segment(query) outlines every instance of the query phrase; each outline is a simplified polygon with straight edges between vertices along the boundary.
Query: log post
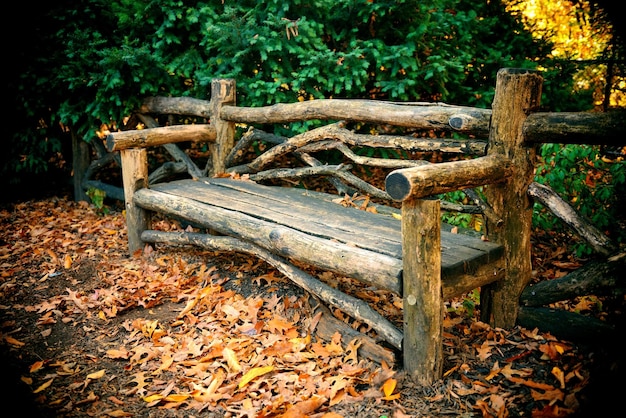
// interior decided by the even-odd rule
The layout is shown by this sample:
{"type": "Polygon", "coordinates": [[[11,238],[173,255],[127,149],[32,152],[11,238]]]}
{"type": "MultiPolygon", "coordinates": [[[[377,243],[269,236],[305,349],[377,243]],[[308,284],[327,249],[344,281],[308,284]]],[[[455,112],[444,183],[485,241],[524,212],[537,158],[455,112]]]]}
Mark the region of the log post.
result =
{"type": "Polygon", "coordinates": [[[534,165],[536,157],[535,147],[524,144],[523,126],[529,114],[539,108],[542,86],[542,78],[538,72],[524,69],[505,69],[498,71],[489,138],[488,155],[499,154],[510,159],[513,174],[503,182],[490,185],[485,188],[485,194],[494,211],[503,222],[498,226],[486,220],[488,238],[504,246],[505,277],[501,280],[485,286],[481,290],[481,319],[495,327],[508,328],[515,326],[519,307],[519,297],[531,279],[531,244],[530,240],[533,206],[527,191],[534,178],[534,165]]]}
{"type": "Polygon", "coordinates": [[[436,200],[408,199],[402,205],[403,299],[403,353],[404,369],[421,384],[429,385],[442,377],[443,365],[443,349],[442,342],[444,309],[441,279],[441,259],[440,202],[436,200]]]}
{"type": "Polygon", "coordinates": [[[147,150],[144,148],[131,148],[120,150],[121,159],[126,216],[126,220],[129,250],[131,257],[143,248],[143,242],[141,238],[141,233],[150,228],[150,217],[148,212],[135,204],[133,201],[133,196],[138,189],[148,187],[148,171],[147,150]]]}
{"type": "Polygon", "coordinates": [[[209,177],[226,171],[225,162],[227,157],[234,145],[235,123],[222,119],[220,113],[222,106],[227,105],[234,106],[236,102],[236,84],[234,79],[213,79],[211,85],[211,125],[215,126],[216,134],[216,142],[209,145],[211,153],[211,160],[209,160],[207,170],[209,177]]]}

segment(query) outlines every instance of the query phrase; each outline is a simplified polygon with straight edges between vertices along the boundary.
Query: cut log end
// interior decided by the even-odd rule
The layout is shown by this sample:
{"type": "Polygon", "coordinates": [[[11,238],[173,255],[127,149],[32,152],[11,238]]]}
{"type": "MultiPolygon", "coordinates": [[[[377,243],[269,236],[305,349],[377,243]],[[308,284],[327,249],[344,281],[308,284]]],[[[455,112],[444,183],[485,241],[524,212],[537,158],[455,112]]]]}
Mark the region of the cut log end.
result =
{"type": "Polygon", "coordinates": [[[403,175],[399,173],[393,172],[386,177],[385,188],[387,192],[392,199],[396,201],[402,201],[407,198],[410,193],[411,189],[411,185],[408,179],[403,175]]]}

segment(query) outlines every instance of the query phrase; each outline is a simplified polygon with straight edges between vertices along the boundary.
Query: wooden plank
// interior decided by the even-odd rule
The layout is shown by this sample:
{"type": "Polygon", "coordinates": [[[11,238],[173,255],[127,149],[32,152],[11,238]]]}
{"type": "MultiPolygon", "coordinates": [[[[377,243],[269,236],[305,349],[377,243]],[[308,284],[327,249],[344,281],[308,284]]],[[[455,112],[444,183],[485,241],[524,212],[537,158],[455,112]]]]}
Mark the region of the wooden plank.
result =
{"type": "Polygon", "coordinates": [[[372,214],[364,219],[357,210],[346,216],[346,208],[331,202],[317,202],[313,205],[311,199],[297,193],[291,193],[293,189],[261,186],[249,182],[233,181],[226,183],[211,183],[210,187],[201,182],[183,181],[156,187],[155,190],[176,194],[208,203],[219,202],[218,205],[227,209],[236,210],[276,223],[302,230],[314,235],[334,239],[364,248],[376,247],[382,253],[400,258],[399,233],[399,221],[384,224],[372,224],[372,230],[362,227],[372,223],[372,214]],[[229,187],[233,182],[235,187],[229,187]],[[264,196],[263,191],[268,192],[264,196]],[[354,218],[359,218],[359,222],[354,218]]]}
{"type": "MultiPolygon", "coordinates": [[[[383,216],[351,208],[346,208],[331,202],[321,202],[306,196],[306,192],[297,189],[262,186],[251,182],[222,179],[212,179],[208,182],[202,181],[185,180],[152,186],[154,190],[185,197],[242,213],[297,230],[317,237],[333,240],[395,258],[401,259],[401,244],[400,221],[390,216],[383,216]]],[[[442,274],[447,277],[474,272],[483,264],[498,258],[502,251],[500,246],[471,237],[442,232],[442,274]]]]}
{"type": "MultiPolygon", "coordinates": [[[[340,242],[400,259],[402,251],[400,221],[390,216],[384,216],[342,206],[331,202],[324,202],[307,196],[305,190],[298,189],[262,186],[251,182],[223,179],[211,179],[199,181],[186,180],[153,186],[153,189],[217,205],[226,209],[237,211],[316,236],[340,242]]],[[[499,245],[464,235],[442,232],[442,274],[448,277],[472,272],[485,263],[498,258],[503,251],[499,245]]]]}
{"type": "Polygon", "coordinates": [[[347,276],[355,278],[378,287],[400,293],[402,267],[399,259],[348,245],[331,239],[318,237],[290,228],[260,219],[251,215],[205,203],[189,198],[147,189],[140,189],[134,196],[134,202],[142,208],[178,217],[226,235],[252,242],[280,256],[293,259],[347,276]]]}

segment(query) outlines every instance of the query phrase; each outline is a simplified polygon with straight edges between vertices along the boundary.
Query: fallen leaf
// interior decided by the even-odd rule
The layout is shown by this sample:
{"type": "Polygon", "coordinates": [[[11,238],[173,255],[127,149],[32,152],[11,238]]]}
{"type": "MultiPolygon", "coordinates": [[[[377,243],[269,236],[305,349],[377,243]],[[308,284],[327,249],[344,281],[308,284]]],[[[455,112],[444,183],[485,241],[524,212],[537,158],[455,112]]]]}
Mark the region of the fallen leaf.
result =
{"type": "Polygon", "coordinates": [[[155,401],[158,401],[164,398],[164,396],[160,394],[154,394],[152,395],[151,395],[143,397],[143,400],[148,403],[151,403],[155,401]]]}
{"type": "Polygon", "coordinates": [[[190,395],[188,394],[173,394],[165,397],[164,400],[170,402],[175,402],[179,403],[184,401],[190,397],[190,395]]]}
{"type": "Polygon", "coordinates": [[[46,389],[51,385],[54,380],[54,378],[52,378],[41,385],[36,389],[32,392],[35,394],[40,392],[46,389]]]}
{"type": "Polygon", "coordinates": [[[555,366],[554,366],[551,372],[554,377],[559,381],[561,389],[565,389],[565,376],[563,371],[559,368],[555,366]]]}
{"type": "Polygon", "coordinates": [[[240,372],[242,368],[238,361],[236,353],[231,349],[229,348],[224,348],[222,354],[226,361],[231,372],[236,373],[240,372]]]}
{"type": "Polygon", "coordinates": [[[17,347],[21,347],[25,345],[25,343],[18,340],[10,336],[4,336],[5,341],[9,344],[17,347]]]}
{"type": "Polygon", "coordinates": [[[393,393],[396,387],[397,383],[396,379],[392,378],[390,378],[385,381],[382,387],[383,394],[386,395],[381,399],[386,400],[393,400],[401,398],[399,393],[395,394],[393,394],[393,393]]]}
{"type": "Polygon", "coordinates": [[[73,260],[69,254],[66,254],[64,258],[64,268],[66,269],[70,269],[72,265],[73,260]]]}
{"type": "Polygon", "coordinates": [[[325,398],[314,394],[311,398],[303,401],[301,401],[288,408],[286,412],[281,415],[280,414],[280,418],[300,418],[308,416],[315,411],[322,405],[326,402],[325,398]]]}
{"type": "Polygon", "coordinates": [[[37,371],[43,367],[44,363],[43,361],[38,361],[34,363],[33,363],[30,368],[28,372],[33,373],[37,371]]]}
{"type": "Polygon", "coordinates": [[[274,370],[274,366],[270,365],[268,366],[260,367],[256,367],[252,369],[245,373],[238,385],[239,389],[243,388],[246,385],[255,378],[270,372],[274,370]]]}
{"type": "Polygon", "coordinates": [[[110,349],[106,351],[106,356],[113,359],[127,359],[131,355],[130,354],[126,349],[122,347],[121,349],[110,349]]]}
{"type": "Polygon", "coordinates": [[[126,412],[122,410],[117,410],[113,411],[110,411],[105,414],[112,417],[130,417],[134,415],[131,413],[126,412]]]}
{"type": "Polygon", "coordinates": [[[88,379],[94,380],[102,378],[105,374],[106,370],[104,369],[95,372],[88,375],[87,376],[88,379]]]}

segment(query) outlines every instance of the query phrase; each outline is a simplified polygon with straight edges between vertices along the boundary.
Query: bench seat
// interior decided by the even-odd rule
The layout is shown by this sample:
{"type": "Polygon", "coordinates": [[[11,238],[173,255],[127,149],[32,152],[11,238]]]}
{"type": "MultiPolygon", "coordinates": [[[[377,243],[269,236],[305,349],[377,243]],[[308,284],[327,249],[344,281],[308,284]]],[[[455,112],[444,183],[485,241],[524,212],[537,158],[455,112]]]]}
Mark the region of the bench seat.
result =
{"type": "MultiPolygon", "coordinates": [[[[392,207],[385,213],[375,213],[343,206],[331,200],[341,197],[302,189],[262,185],[251,181],[228,178],[203,178],[195,180],[182,180],[153,185],[136,191],[132,200],[137,206],[171,216],[211,230],[216,233],[235,237],[255,244],[281,256],[345,275],[402,295],[402,250],[401,221],[392,215],[392,207]]],[[[504,251],[500,245],[469,235],[452,233],[442,228],[441,236],[443,296],[447,298],[459,295],[501,277],[499,262],[504,251]],[[482,277],[477,284],[475,277],[482,277]]]]}

